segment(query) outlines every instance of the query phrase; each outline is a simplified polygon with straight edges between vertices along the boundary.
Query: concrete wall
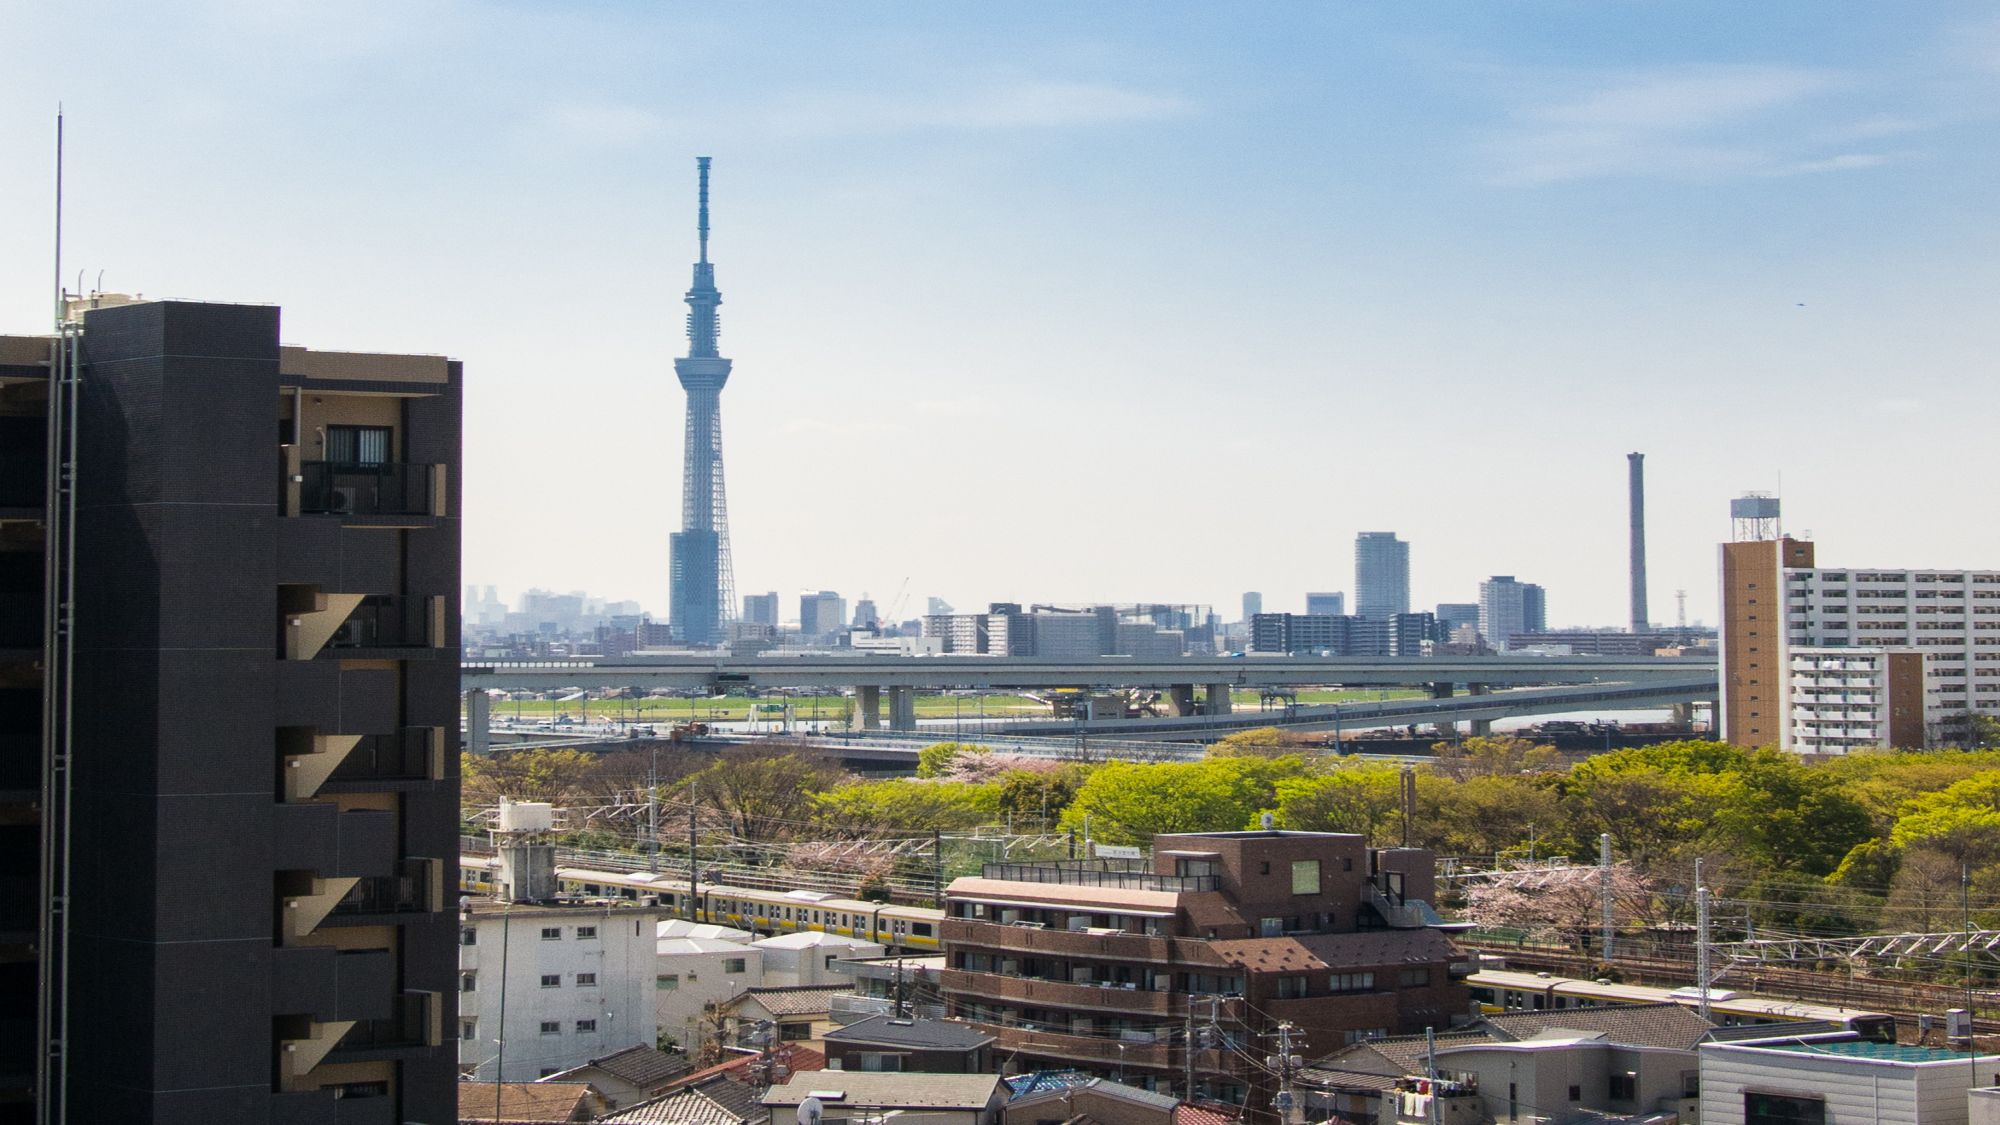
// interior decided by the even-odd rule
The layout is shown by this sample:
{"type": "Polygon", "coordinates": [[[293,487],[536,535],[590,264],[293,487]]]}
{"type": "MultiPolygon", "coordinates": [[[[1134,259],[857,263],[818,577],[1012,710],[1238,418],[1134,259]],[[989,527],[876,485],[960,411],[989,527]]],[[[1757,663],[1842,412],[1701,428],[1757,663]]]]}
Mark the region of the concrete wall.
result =
{"type": "Polygon", "coordinates": [[[748,989],[764,985],[764,952],[751,946],[728,943],[732,949],[656,955],[654,994],[657,1026],[686,1051],[699,1039],[698,1024],[706,1004],[723,1004],[748,989]],[[676,977],[672,988],[661,986],[658,977],[676,977]],[[741,961],[744,968],[735,972],[729,971],[731,963],[741,961]]]}

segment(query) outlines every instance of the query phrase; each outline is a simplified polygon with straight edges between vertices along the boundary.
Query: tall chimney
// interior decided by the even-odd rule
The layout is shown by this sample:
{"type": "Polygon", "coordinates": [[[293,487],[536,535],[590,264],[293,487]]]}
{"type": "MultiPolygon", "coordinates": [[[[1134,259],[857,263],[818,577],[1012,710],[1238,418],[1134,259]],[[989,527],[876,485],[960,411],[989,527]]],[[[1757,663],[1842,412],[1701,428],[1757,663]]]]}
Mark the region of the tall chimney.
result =
{"type": "Polygon", "coordinates": [[[1644,499],[1644,453],[1628,453],[1630,509],[1630,591],[1631,633],[1647,632],[1650,627],[1647,598],[1644,499]]]}

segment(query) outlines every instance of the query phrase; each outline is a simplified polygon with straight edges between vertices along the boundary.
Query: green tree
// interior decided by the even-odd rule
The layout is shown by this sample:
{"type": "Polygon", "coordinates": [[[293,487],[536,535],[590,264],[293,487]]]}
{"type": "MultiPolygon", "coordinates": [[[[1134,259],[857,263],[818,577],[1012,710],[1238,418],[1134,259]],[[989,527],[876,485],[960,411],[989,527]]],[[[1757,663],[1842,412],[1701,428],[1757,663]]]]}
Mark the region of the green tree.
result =
{"type": "Polygon", "coordinates": [[[1357,833],[1373,839],[1386,838],[1400,821],[1401,799],[1401,771],[1398,766],[1345,762],[1320,774],[1279,779],[1276,785],[1275,822],[1281,827],[1294,830],[1357,833]]]}
{"type": "Polygon", "coordinates": [[[1158,833],[1238,830],[1254,822],[1261,811],[1274,807],[1276,782],[1305,773],[1306,765],[1300,758],[1213,758],[1195,762],[1148,764],[1113,762],[1098,767],[1079,789],[1060,821],[1064,827],[1083,827],[1086,816],[1094,839],[1113,844],[1146,844],[1158,833]]]}
{"type": "Polygon", "coordinates": [[[998,783],[998,809],[1003,818],[1010,818],[1017,829],[1029,824],[1050,827],[1057,823],[1075,798],[1077,792],[1092,773],[1093,767],[1083,763],[1065,763],[1053,770],[1015,769],[1003,774],[998,783]]]}
{"type": "Polygon", "coordinates": [[[1500,853],[1525,852],[1532,834],[1560,832],[1562,809],[1550,777],[1486,775],[1455,782],[1439,777],[1419,776],[1420,831],[1424,844],[1446,855],[1491,856],[1500,853]]]}
{"type": "Polygon", "coordinates": [[[1458,779],[1502,775],[1560,772],[1567,766],[1567,758],[1554,746],[1505,735],[1469,737],[1457,742],[1440,742],[1433,745],[1433,768],[1441,775],[1458,779]]]}
{"type": "Polygon", "coordinates": [[[1234,733],[1218,740],[1209,746],[1206,754],[1210,757],[1237,757],[1250,756],[1275,758],[1298,753],[1299,747],[1290,744],[1284,732],[1275,727],[1261,727],[1234,733]]]}
{"type": "Polygon", "coordinates": [[[994,821],[998,810],[999,786],[943,783],[911,778],[854,782],[811,796],[815,816],[828,828],[840,834],[865,836],[880,834],[962,830],[994,821]]]}
{"type": "Polygon", "coordinates": [[[955,760],[964,754],[989,753],[988,748],[972,744],[953,742],[945,742],[927,746],[921,749],[918,756],[917,777],[927,779],[941,777],[950,770],[955,760]]]}
{"type": "Polygon", "coordinates": [[[777,750],[727,754],[722,760],[686,779],[697,804],[718,814],[733,832],[744,839],[766,841],[796,838],[813,814],[813,796],[846,780],[847,774],[818,754],[777,750]]]}

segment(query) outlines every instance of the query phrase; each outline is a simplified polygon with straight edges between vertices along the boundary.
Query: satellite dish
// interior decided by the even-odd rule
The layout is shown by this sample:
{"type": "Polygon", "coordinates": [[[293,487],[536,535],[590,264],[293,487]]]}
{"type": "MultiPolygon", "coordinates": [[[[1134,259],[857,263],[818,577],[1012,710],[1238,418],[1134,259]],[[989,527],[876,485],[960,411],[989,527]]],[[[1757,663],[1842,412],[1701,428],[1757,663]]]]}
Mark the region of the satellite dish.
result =
{"type": "Polygon", "coordinates": [[[799,1125],[821,1125],[823,1113],[823,1103],[816,1097],[809,1096],[800,1102],[796,1114],[799,1125]]]}

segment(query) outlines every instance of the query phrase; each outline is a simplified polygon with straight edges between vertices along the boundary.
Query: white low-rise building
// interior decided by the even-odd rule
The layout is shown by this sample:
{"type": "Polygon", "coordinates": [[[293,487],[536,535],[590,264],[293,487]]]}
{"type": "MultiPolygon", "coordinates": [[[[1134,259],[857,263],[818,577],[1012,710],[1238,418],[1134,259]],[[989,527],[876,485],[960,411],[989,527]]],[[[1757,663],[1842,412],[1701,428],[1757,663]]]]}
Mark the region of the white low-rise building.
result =
{"type": "Polygon", "coordinates": [[[458,1034],[461,1075],[492,1082],[498,1067],[502,1081],[532,1081],[632,1046],[652,1047],[656,1041],[654,929],[661,908],[601,903],[467,902],[460,916],[458,1034]]]}
{"type": "Polygon", "coordinates": [[[734,997],[762,984],[765,973],[765,952],[754,945],[710,937],[669,937],[656,940],[655,981],[655,1011],[659,1031],[683,1050],[693,1051],[703,1037],[703,1016],[712,1008],[725,1007],[734,997]]]}
{"type": "Polygon", "coordinates": [[[1701,1125],[1964,1125],[1968,1120],[1969,1092],[1976,1087],[1995,1084],[2000,1057],[1837,1035],[1705,1044],[1698,1049],[1701,1125]]]}
{"type": "Polygon", "coordinates": [[[1926,744],[1924,653],[1915,649],[1793,646],[1789,650],[1789,729],[1783,745],[1794,752],[1813,754],[1843,754],[1867,748],[1920,748],[1926,744]]]}
{"type": "Polygon", "coordinates": [[[762,952],[764,978],[760,983],[763,988],[798,987],[845,983],[852,979],[850,975],[835,971],[833,965],[839,961],[881,958],[887,950],[882,944],[820,931],[803,931],[759,940],[752,945],[762,952]]]}

